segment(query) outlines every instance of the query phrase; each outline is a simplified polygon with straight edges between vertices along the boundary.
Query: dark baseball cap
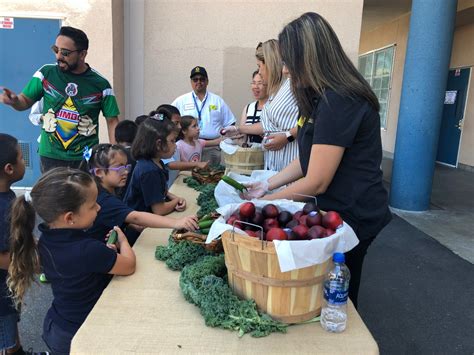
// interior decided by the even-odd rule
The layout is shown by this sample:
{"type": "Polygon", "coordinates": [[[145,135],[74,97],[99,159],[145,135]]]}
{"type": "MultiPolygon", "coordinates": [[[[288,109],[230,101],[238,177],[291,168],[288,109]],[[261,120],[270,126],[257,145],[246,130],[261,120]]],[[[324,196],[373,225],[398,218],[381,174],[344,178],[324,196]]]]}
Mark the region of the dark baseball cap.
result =
{"type": "Polygon", "coordinates": [[[190,78],[194,77],[196,75],[201,75],[206,78],[208,78],[207,72],[205,68],[200,66],[195,66],[191,71],[190,78]]]}

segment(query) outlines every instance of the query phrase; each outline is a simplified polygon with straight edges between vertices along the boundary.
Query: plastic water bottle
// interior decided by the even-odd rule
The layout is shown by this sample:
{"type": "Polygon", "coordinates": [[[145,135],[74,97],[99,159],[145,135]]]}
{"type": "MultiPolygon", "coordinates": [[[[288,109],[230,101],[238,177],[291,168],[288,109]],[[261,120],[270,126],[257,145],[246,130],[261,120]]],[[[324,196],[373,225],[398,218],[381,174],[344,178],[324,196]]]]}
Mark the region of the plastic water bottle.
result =
{"type": "Polygon", "coordinates": [[[339,333],[345,330],[347,319],[347,302],[350,277],[350,272],[348,268],[344,263],[345,257],[343,253],[334,253],[333,258],[334,268],[329,271],[324,282],[323,289],[323,304],[321,314],[321,327],[327,331],[339,333]]]}

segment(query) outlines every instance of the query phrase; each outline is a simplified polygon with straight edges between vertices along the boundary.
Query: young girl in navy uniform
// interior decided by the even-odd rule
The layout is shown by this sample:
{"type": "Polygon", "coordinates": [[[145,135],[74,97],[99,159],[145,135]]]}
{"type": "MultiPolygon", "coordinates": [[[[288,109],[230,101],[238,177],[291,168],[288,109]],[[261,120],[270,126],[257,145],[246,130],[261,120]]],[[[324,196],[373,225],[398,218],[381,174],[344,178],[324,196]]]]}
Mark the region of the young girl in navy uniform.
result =
{"type": "Polygon", "coordinates": [[[166,215],[172,212],[176,211],[180,212],[185,210],[186,206],[186,202],[184,198],[179,197],[169,192],[167,183],[168,179],[168,171],[162,159],[168,159],[172,157],[176,148],[176,140],[179,131],[173,122],[157,114],[147,119],[140,125],[131,151],[133,156],[137,161],[135,168],[125,195],[124,200],[129,207],[136,211],[151,212],[158,215],[166,215]]]}
{"type": "Polygon", "coordinates": [[[15,307],[13,300],[9,294],[6,280],[10,263],[10,220],[9,218],[11,206],[16,197],[15,193],[11,190],[11,185],[23,178],[25,171],[25,164],[22,153],[16,138],[7,134],[0,133],[0,330],[0,352],[4,353],[20,355],[30,353],[23,350],[19,339],[18,324],[20,313],[15,307]]]}
{"type": "Polygon", "coordinates": [[[8,285],[12,293],[15,304],[19,307],[34,276],[41,268],[50,282],[53,294],[52,304],[46,315],[43,326],[43,339],[54,354],[69,354],[71,340],[90,312],[106,286],[111,275],[131,275],[135,270],[135,255],[122,231],[117,227],[113,228],[118,234],[117,245],[107,245],[93,238],[85,231],[92,226],[100,207],[96,202],[98,192],[96,184],[91,176],[83,171],[60,167],[51,170],[42,176],[32,189],[31,193],[17,198],[13,204],[11,216],[11,256],[12,260],[9,271],[8,285]],[[35,222],[35,212],[45,221],[39,225],[41,236],[37,245],[33,234],[35,222]]]}
{"type": "MultiPolygon", "coordinates": [[[[176,149],[172,157],[168,159],[163,159],[164,164],[165,164],[169,171],[168,186],[169,188],[171,186],[177,177],[180,171],[187,170],[191,170],[195,168],[205,169],[208,166],[209,162],[205,162],[197,161],[199,162],[180,161],[180,154],[178,149],[176,149]]],[[[149,116],[161,115],[170,120],[176,125],[176,127],[180,132],[178,135],[177,140],[178,142],[183,138],[181,130],[181,116],[177,108],[171,105],[167,104],[161,104],[156,110],[151,112],[149,116]]]]}
{"type": "Polygon", "coordinates": [[[123,187],[126,183],[129,172],[130,166],[127,162],[127,155],[122,146],[107,144],[99,144],[93,148],[88,162],[84,161],[82,165],[87,166],[87,170],[95,177],[99,189],[97,202],[101,207],[93,226],[88,231],[91,235],[100,240],[104,240],[107,233],[114,226],[123,226],[128,223],[124,231],[130,244],[133,245],[143,227],[187,229],[193,232],[197,227],[197,216],[189,216],[178,219],[154,214],[146,212],[135,211],[127,205],[115,195],[115,190],[123,187]],[[134,225],[139,228],[130,227],[134,225]]]}
{"type": "Polygon", "coordinates": [[[297,136],[299,157],[279,173],[268,180],[253,185],[247,197],[259,197],[265,194],[264,199],[301,199],[298,194],[317,196],[320,209],[337,211],[352,228],[359,238],[359,244],[346,254],[346,261],[351,273],[349,296],[356,307],[362,264],[368,248],[377,235],[392,220],[388,204],[388,196],[382,182],[383,175],[381,169],[382,149],[380,131],[379,103],[377,97],[346,55],[334,31],[324,18],[315,13],[306,13],[286,26],[279,35],[280,54],[285,64],[284,70],[289,72],[293,91],[301,114],[297,136]],[[265,195],[268,191],[289,184],[286,188],[269,195],[265,195]],[[304,58],[314,58],[309,61],[304,58]]]}

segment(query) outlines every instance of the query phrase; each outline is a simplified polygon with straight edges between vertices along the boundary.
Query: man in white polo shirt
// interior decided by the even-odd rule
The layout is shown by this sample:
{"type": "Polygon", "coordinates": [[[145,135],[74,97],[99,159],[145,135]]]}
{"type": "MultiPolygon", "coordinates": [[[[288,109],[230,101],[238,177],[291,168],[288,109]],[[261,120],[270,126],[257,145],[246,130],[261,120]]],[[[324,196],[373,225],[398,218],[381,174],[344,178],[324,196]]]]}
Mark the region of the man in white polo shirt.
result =
{"type": "MultiPolygon", "coordinates": [[[[200,139],[211,140],[221,137],[220,133],[221,129],[229,125],[235,124],[235,118],[229,107],[221,97],[211,92],[207,91],[208,82],[208,75],[206,69],[200,66],[196,66],[191,71],[190,79],[193,91],[176,98],[172,104],[177,108],[182,116],[187,115],[195,117],[198,121],[200,129],[200,139]]],[[[217,164],[221,162],[221,152],[218,146],[204,148],[202,157],[202,161],[208,161],[212,164],[217,164]]]]}

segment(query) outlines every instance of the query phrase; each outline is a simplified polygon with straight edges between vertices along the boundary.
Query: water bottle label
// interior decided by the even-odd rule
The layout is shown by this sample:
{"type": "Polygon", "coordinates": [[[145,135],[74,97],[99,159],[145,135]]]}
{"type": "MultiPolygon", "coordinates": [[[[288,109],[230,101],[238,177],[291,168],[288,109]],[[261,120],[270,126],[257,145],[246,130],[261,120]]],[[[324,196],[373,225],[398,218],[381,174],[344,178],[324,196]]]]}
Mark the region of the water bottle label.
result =
{"type": "Polygon", "coordinates": [[[344,291],[329,287],[325,286],[327,287],[324,287],[324,297],[326,301],[330,304],[337,305],[342,305],[347,303],[348,294],[348,290],[344,291]]]}

